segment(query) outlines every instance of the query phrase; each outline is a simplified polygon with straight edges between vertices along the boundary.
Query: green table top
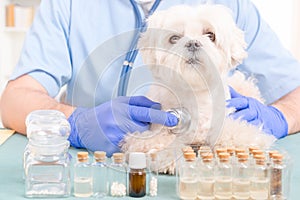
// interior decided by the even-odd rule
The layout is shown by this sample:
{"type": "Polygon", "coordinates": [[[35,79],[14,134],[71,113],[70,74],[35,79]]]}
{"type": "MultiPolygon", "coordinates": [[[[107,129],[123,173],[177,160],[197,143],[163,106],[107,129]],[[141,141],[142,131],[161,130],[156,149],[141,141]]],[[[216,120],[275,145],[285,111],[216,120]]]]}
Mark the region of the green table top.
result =
{"type": "MultiPolygon", "coordinates": [[[[24,196],[24,182],[22,176],[23,169],[22,164],[23,151],[27,143],[27,137],[17,134],[12,135],[5,143],[0,146],[0,200],[11,200],[26,199],[24,196]]],[[[283,148],[287,151],[294,161],[291,184],[291,191],[289,200],[298,200],[299,198],[297,190],[300,190],[300,134],[296,134],[287,137],[276,142],[278,147],[283,148]]],[[[141,199],[179,199],[176,194],[176,180],[175,176],[164,176],[159,176],[159,181],[158,196],[154,198],[150,197],[138,198],[141,199]]],[[[78,150],[70,148],[70,152],[73,157],[74,158],[78,150]]],[[[65,199],[79,199],[72,196],[65,199]]],[[[117,198],[111,197],[107,197],[104,199],[115,199],[117,198]]],[[[134,199],[129,197],[125,197],[121,199],[134,199]]],[[[74,162],[74,159],[71,161],[74,162]]]]}

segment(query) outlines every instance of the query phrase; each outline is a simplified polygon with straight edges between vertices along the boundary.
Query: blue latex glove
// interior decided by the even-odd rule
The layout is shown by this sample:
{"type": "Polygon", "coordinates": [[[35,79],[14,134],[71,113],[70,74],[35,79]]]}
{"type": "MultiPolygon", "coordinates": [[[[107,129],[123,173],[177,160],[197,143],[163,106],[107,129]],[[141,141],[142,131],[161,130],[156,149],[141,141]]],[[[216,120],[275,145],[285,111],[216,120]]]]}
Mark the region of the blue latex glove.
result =
{"type": "Polygon", "coordinates": [[[108,156],[115,152],[120,151],[118,144],[128,132],[133,132],[137,131],[142,132],[148,130],[150,123],[155,123],[162,124],[166,126],[174,126],[178,124],[178,119],[170,113],[161,111],[161,104],[154,102],[143,96],[125,97],[122,96],[102,104],[93,108],[77,108],[68,119],[71,126],[71,132],[69,138],[69,140],[72,146],[80,148],[86,148],[92,151],[101,150],[106,151],[108,156]]]}
{"type": "Polygon", "coordinates": [[[234,107],[236,110],[236,112],[230,115],[235,119],[240,119],[245,120],[252,124],[256,126],[263,125],[263,131],[269,134],[274,135],[278,139],[287,136],[288,132],[288,125],[286,120],[283,114],[276,108],[272,106],[268,106],[261,103],[255,99],[250,97],[243,96],[238,93],[232,88],[230,87],[231,100],[227,100],[227,107],[234,107]]]}

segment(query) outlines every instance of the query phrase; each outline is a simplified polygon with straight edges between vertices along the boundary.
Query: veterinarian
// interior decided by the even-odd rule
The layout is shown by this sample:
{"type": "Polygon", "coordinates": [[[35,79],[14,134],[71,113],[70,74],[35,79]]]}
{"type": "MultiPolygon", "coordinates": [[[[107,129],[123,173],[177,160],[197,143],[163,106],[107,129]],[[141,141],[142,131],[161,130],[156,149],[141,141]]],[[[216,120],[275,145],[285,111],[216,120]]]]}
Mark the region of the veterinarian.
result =
{"type": "MultiPolygon", "coordinates": [[[[87,1],[73,0],[62,0],[58,1],[42,1],[32,27],[27,35],[19,61],[9,81],[1,99],[1,108],[3,124],[7,127],[14,129],[19,133],[26,134],[25,118],[29,112],[38,109],[55,109],[61,111],[67,116],[72,128],[69,140],[72,146],[92,150],[102,150],[107,151],[108,155],[119,150],[118,145],[127,132],[146,131],[151,123],[163,124],[167,126],[173,126],[177,124],[177,118],[169,113],[160,110],[160,104],[142,96],[128,97],[116,97],[114,92],[117,85],[125,54],[116,56],[106,62],[102,61],[115,54],[110,48],[123,49],[124,53],[128,50],[132,36],[125,33],[134,31],[136,18],[130,0],[93,0],[87,1]],[[95,50],[101,48],[104,57],[97,66],[103,70],[100,77],[95,77],[95,70],[84,71],[87,61],[95,50]],[[56,101],[55,97],[64,85],[68,85],[66,99],[64,103],[56,101]],[[112,67],[105,67],[100,65],[110,63],[112,67]],[[93,88],[93,82],[97,82],[97,87],[93,88]]],[[[227,103],[237,109],[233,117],[241,117],[254,124],[263,124],[263,129],[278,138],[300,131],[300,65],[281,44],[278,39],[268,26],[261,18],[257,10],[249,0],[216,0],[210,2],[227,6],[232,10],[234,18],[237,24],[245,33],[246,40],[248,44],[248,58],[237,68],[248,76],[253,75],[258,79],[259,87],[264,97],[271,106],[262,105],[253,99],[242,96],[231,89],[232,100],[227,103]]],[[[165,0],[160,2],[157,10],[163,10],[183,2],[188,5],[194,5],[207,2],[199,0],[165,0]]],[[[137,6],[147,13],[154,2],[150,0],[136,0],[137,6]]],[[[130,79],[132,83],[139,83],[138,81],[130,79]]],[[[144,74],[139,76],[145,78],[144,74]]]]}

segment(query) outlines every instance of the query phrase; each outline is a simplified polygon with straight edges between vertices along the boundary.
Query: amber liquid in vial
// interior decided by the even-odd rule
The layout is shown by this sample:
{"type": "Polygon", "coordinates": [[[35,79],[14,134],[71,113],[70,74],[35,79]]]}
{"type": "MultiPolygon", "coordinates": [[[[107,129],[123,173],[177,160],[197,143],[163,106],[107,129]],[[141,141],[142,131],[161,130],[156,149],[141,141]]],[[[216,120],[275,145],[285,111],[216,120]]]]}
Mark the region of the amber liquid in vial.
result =
{"type": "Polygon", "coordinates": [[[145,196],[146,192],[146,175],[145,171],[137,170],[136,171],[130,172],[129,175],[129,196],[134,197],[141,197],[145,196]]]}

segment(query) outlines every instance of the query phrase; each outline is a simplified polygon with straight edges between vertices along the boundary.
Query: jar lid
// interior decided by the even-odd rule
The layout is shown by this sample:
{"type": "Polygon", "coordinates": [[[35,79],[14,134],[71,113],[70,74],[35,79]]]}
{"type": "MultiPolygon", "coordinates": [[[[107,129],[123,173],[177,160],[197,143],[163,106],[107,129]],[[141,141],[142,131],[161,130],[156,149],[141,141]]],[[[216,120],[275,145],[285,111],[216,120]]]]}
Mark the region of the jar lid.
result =
{"type": "Polygon", "coordinates": [[[142,169],[146,168],[146,157],[145,153],[139,152],[133,152],[129,154],[129,168],[136,169],[142,169]]]}
{"type": "Polygon", "coordinates": [[[192,152],[187,152],[183,154],[185,155],[184,156],[185,160],[190,161],[195,160],[196,156],[196,153],[192,152]]]}
{"type": "Polygon", "coordinates": [[[98,159],[102,160],[106,158],[106,152],[102,151],[95,151],[94,153],[94,157],[97,161],[98,159]]]}
{"type": "Polygon", "coordinates": [[[78,152],[77,155],[78,160],[84,160],[88,159],[88,152],[78,152]]]}
{"type": "Polygon", "coordinates": [[[238,158],[243,159],[247,159],[248,158],[248,154],[246,153],[238,153],[237,156],[238,158]]]}

